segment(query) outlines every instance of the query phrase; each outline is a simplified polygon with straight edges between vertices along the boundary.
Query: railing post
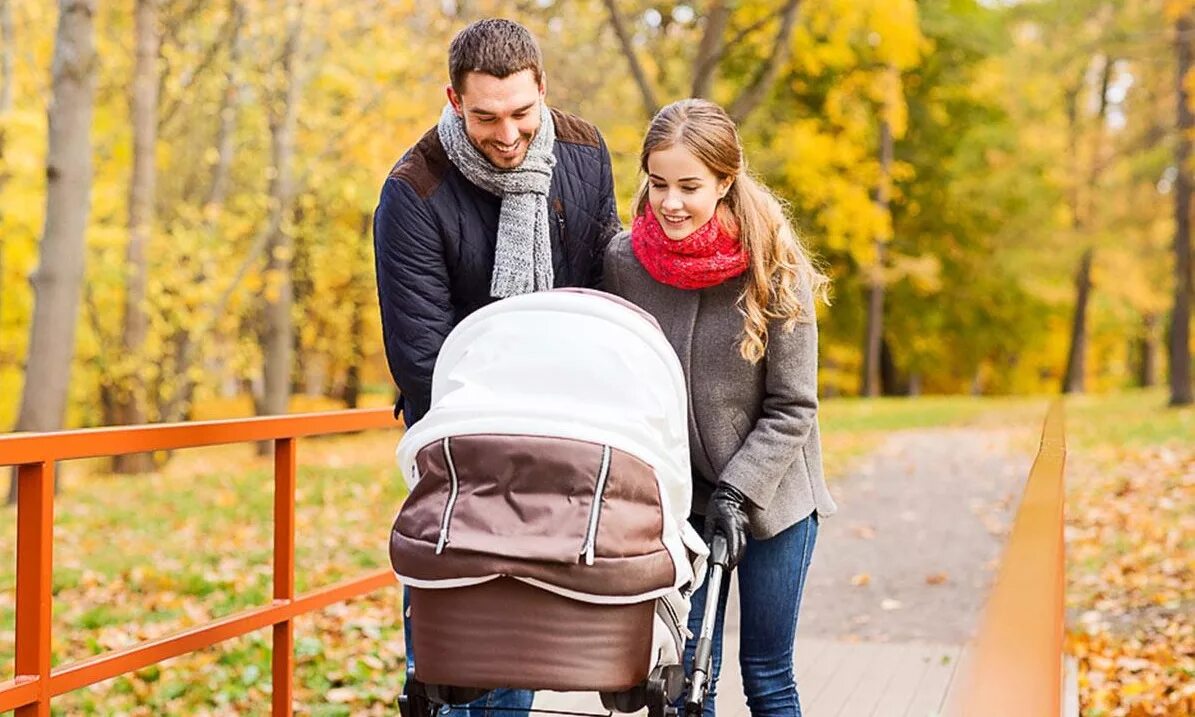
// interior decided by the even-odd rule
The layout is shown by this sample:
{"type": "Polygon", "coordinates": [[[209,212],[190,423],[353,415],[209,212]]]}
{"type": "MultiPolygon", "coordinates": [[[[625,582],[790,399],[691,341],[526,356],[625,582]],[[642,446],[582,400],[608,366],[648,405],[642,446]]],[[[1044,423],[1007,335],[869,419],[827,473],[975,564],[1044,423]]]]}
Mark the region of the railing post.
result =
{"type": "Polygon", "coordinates": [[[15,717],[50,717],[50,693],[52,590],[53,515],[54,463],[43,462],[18,466],[17,569],[15,648],[15,675],[36,677],[38,681],[37,702],[15,709],[15,717]]]}
{"type": "MultiPolygon", "coordinates": [[[[274,601],[289,601],[295,598],[295,505],[296,483],[296,438],[282,438],[275,441],[274,548],[274,601]]],[[[272,667],[273,680],[272,713],[275,717],[293,715],[293,678],[294,646],[293,621],[289,619],[273,626],[272,667]]]]}

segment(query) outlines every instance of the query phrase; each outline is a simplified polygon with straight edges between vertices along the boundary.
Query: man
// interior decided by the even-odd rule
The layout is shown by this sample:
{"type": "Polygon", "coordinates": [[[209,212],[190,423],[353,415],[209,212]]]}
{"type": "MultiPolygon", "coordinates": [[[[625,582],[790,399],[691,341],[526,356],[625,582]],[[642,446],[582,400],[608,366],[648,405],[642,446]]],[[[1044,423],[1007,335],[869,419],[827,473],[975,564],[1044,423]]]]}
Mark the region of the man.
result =
{"type": "MultiPolygon", "coordinates": [[[[409,427],[429,410],[433,366],[447,333],[470,313],[500,298],[563,286],[598,288],[606,243],[619,230],[609,153],[597,128],[579,118],[547,107],[541,53],[532,35],[519,24],[501,18],[471,23],[450,43],[448,101],[438,124],[401,158],[386,179],[374,218],[375,256],[384,343],[390,370],[401,392],[396,409],[409,427]]],[[[489,707],[502,708],[502,717],[525,715],[534,697],[530,691],[496,690],[471,705],[475,715],[489,707]]]]}
{"type": "Polygon", "coordinates": [[[432,367],[445,337],[456,324],[477,309],[505,296],[565,286],[598,288],[605,246],[619,228],[608,149],[597,128],[580,118],[547,107],[540,49],[527,29],[509,20],[490,19],[473,23],[458,34],[450,46],[448,101],[439,123],[396,163],[385,183],[374,219],[376,263],[384,342],[391,373],[401,392],[396,409],[410,426],[429,410],[432,367]]]}

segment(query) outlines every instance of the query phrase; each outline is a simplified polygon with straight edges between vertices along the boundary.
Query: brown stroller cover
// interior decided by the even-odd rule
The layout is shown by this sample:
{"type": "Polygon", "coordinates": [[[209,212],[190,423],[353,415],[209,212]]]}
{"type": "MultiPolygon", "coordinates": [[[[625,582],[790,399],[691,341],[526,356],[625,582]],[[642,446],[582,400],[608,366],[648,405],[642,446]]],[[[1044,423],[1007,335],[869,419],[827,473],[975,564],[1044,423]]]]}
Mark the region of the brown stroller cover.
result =
{"type": "Polygon", "coordinates": [[[633,689],[659,667],[679,664],[687,634],[688,596],[703,573],[706,547],[686,521],[691,502],[687,431],[687,393],[678,359],[652,319],[624,301],[598,292],[557,290],[504,299],[470,316],[447,337],[434,370],[431,411],[407,432],[398,447],[399,463],[411,488],[391,531],[390,554],[395,573],[409,589],[416,678],[423,683],[484,689],[500,687],[615,692],[633,689]]]}

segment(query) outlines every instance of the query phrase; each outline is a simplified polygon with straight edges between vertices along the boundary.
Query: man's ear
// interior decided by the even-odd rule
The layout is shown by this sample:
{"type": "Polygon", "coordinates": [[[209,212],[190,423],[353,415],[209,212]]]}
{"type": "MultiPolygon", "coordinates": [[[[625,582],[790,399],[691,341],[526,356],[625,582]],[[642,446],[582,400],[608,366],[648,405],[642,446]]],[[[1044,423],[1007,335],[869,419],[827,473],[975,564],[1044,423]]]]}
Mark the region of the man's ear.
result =
{"type": "Polygon", "coordinates": [[[539,94],[542,102],[546,95],[546,73],[541,73],[539,85],[539,94]]]}
{"type": "Polygon", "coordinates": [[[458,116],[463,116],[464,113],[461,98],[451,84],[447,84],[446,87],[446,93],[448,100],[453,107],[458,116]]]}

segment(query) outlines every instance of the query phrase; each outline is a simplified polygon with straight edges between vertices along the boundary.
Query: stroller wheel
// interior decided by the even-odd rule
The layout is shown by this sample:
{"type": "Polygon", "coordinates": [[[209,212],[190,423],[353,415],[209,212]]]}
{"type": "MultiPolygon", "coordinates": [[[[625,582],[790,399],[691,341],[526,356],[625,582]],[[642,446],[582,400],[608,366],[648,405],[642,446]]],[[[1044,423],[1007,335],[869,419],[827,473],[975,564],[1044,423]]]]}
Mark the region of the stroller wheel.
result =
{"type": "Polygon", "coordinates": [[[432,704],[428,697],[425,687],[421,682],[408,677],[402,693],[398,698],[398,704],[401,717],[433,717],[436,711],[436,706],[432,704]]]}
{"type": "Polygon", "coordinates": [[[633,713],[647,707],[650,717],[671,717],[676,714],[676,709],[671,705],[682,695],[685,680],[682,665],[669,665],[656,667],[645,681],[629,689],[618,692],[602,692],[600,695],[603,707],[608,710],[621,713],[633,713]]]}
{"type": "Polygon", "coordinates": [[[673,703],[681,696],[684,688],[684,674],[682,665],[670,665],[665,667],[658,667],[649,678],[646,684],[646,699],[649,717],[675,717],[677,710],[673,703]]]}

